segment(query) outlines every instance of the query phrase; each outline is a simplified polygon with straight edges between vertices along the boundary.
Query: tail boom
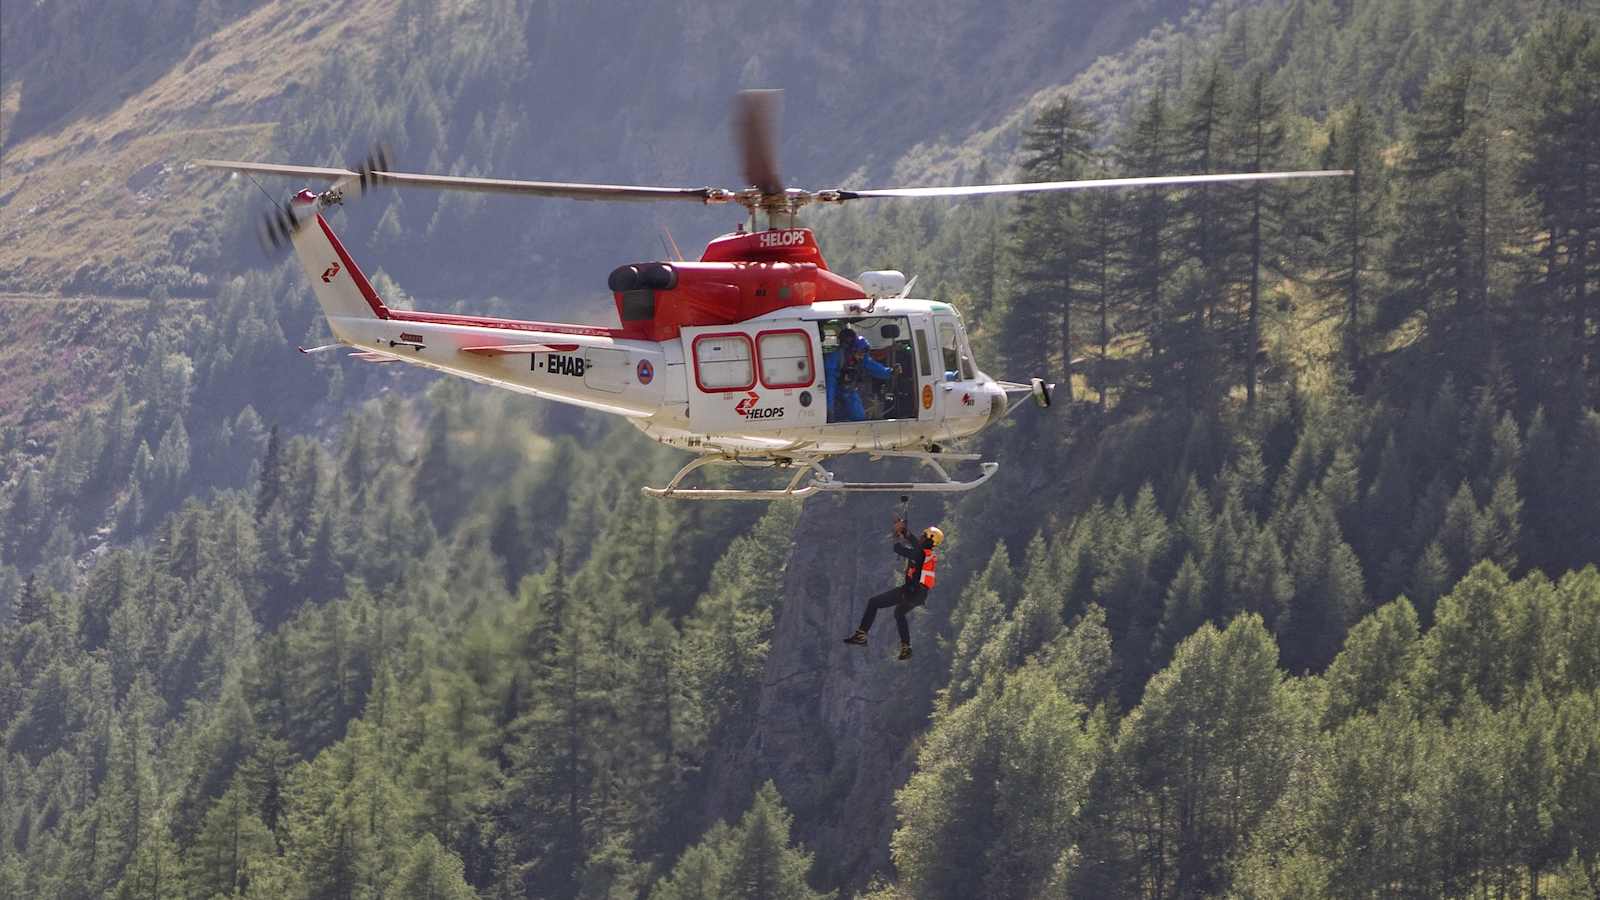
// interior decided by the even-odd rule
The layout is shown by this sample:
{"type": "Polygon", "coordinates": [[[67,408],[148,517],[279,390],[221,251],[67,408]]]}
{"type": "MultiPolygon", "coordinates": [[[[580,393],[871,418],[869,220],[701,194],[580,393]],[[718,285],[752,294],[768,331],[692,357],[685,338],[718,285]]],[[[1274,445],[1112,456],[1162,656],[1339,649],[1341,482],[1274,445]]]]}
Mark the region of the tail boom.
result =
{"type": "Polygon", "coordinates": [[[663,376],[684,361],[678,344],[623,338],[618,330],[592,326],[460,315],[388,308],[320,214],[293,233],[294,248],[335,336],[369,358],[377,357],[418,365],[519,392],[633,418],[650,418],[668,404],[679,405],[687,399],[669,396],[668,385],[680,382],[663,376]]]}

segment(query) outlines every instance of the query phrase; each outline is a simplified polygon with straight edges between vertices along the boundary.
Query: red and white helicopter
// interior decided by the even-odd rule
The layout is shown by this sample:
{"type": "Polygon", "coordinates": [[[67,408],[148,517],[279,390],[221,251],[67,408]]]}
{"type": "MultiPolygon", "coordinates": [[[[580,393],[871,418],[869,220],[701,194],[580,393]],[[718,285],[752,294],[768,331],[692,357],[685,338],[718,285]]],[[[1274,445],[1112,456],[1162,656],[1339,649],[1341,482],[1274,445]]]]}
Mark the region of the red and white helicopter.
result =
{"type": "Polygon", "coordinates": [[[976,367],[959,312],[948,303],[908,298],[912,286],[899,271],[868,271],[851,280],[828,269],[811,230],[793,225],[803,206],[882,198],[919,198],[1314,177],[1349,173],[1320,171],[1192,175],[948,187],[808,191],[786,187],[778,175],[773,136],[777,91],[747,91],[735,103],[735,128],[748,188],[738,190],[520,181],[403,173],[390,170],[386,153],[376,151],[354,170],[199,159],[198,165],[252,173],[330,179],[323,191],[302,190],[267,218],[264,235],[273,245],[292,244],[339,343],[309,351],[351,346],[361,358],[421,365],[496,386],[622,416],[655,440],[699,454],[661,488],[643,488],[650,495],[691,499],[779,499],[823,491],[948,492],[973,489],[996,473],[999,463],[946,448],[1000,420],[1028,396],[1048,407],[1052,386],[1036,377],[1026,384],[995,380],[976,367]],[[320,213],[377,185],[591,200],[738,203],[750,212],[751,227],[712,240],[698,261],[645,262],[621,266],[609,275],[620,325],[611,328],[400,310],[385,305],[320,213]],[[921,461],[933,472],[931,481],[848,483],[822,466],[831,457],[857,453],[921,461]],[[682,487],[687,474],[718,463],[794,470],[785,487],[765,491],[682,487]],[[978,477],[957,481],[945,463],[978,462],[978,477]],[[853,391],[860,402],[829,402],[853,391]],[[765,214],[768,228],[756,230],[757,213],[765,214]],[[855,348],[839,346],[853,332],[855,348]]]}

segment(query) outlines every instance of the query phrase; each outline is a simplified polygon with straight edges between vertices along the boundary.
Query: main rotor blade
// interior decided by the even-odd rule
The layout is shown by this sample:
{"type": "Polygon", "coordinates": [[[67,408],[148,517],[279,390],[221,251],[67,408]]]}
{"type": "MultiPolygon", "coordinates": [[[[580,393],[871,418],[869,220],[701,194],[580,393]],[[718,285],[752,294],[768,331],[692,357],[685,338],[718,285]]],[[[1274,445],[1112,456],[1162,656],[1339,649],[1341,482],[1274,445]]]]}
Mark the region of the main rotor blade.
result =
{"type": "Polygon", "coordinates": [[[844,190],[821,192],[819,198],[825,201],[838,201],[873,198],[910,198],[949,197],[1129,187],[1296,179],[1352,175],[1351,169],[1253,173],[1239,173],[1095,179],[1068,181],[941,187],[875,189],[855,191],[844,190]]]}
{"type": "Polygon", "coordinates": [[[736,95],[734,117],[734,136],[739,152],[745,181],[767,195],[781,194],[785,189],[777,165],[775,133],[777,113],[781,104],[782,92],[778,90],[745,90],[736,95]]]}
{"type": "MultiPolygon", "coordinates": [[[[562,197],[581,200],[644,201],[661,200],[687,200],[705,203],[713,192],[708,188],[681,188],[510,180],[379,171],[372,171],[371,176],[375,184],[483,193],[499,193],[532,196],[562,197]]],[[[360,173],[348,169],[216,160],[195,160],[197,165],[212,168],[230,169],[258,174],[322,178],[336,181],[360,177],[360,173]]]]}
{"type": "Polygon", "coordinates": [[[336,179],[359,175],[358,173],[341,168],[303,166],[203,159],[196,159],[193,164],[201,167],[236,170],[255,174],[299,176],[317,178],[336,179]]]}

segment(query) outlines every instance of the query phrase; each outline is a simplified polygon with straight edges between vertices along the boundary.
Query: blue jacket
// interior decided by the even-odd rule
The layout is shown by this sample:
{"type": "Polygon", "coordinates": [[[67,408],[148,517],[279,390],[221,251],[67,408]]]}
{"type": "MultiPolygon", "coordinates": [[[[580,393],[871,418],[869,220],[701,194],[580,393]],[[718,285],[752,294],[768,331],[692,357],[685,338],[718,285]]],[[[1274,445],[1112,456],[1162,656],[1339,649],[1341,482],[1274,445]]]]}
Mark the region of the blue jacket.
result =
{"type": "MultiPolygon", "coordinates": [[[[857,337],[854,348],[861,352],[860,367],[870,376],[878,380],[889,380],[892,376],[893,370],[870,356],[866,351],[871,347],[865,338],[857,337]]],[[[830,387],[837,381],[843,366],[843,352],[841,347],[824,353],[824,365],[825,377],[830,387]]]]}
{"type": "MultiPolygon", "coordinates": [[[[844,361],[844,351],[840,348],[824,353],[824,369],[828,411],[830,420],[861,421],[865,419],[865,411],[858,392],[853,386],[841,390],[840,384],[844,361]],[[836,402],[843,402],[847,408],[842,415],[836,415],[836,402]]],[[[854,348],[862,354],[858,365],[861,371],[878,380],[890,380],[894,371],[866,353],[870,346],[865,338],[857,337],[854,348]]]]}

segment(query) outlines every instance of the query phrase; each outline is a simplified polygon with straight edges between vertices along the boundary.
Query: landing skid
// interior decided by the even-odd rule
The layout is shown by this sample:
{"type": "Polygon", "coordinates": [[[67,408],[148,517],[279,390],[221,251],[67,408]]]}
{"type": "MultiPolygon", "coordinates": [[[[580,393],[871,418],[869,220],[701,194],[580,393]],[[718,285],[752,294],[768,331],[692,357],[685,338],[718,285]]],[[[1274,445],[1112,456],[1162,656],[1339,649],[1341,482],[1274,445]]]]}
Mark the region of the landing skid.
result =
{"type": "Polygon", "coordinates": [[[865,493],[880,492],[905,493],[952,493],[970,490],[986,482],[999,468],[998,462],[979,462],[981,474],[971,481],[957,481],[947,471],[941,462],[980,461],[980,454],[897,450],[869,452],[869,458],[875,460],[886,457],[916,459],[934,471],[935,480],[915,482],[842,482],[821,465],[827,456],[797,457],[733,457],[714,454],[704,455],[684,465],[664,488],[644,487],[643,492],[649,496],[696,500],[777,500],[806,497],[819,492],[865,493]],[[684,488],[679,486],[690,473],[707,465],[728,465],[750,468],[796,469],[785,488],[771,490],[684,488]]]}

